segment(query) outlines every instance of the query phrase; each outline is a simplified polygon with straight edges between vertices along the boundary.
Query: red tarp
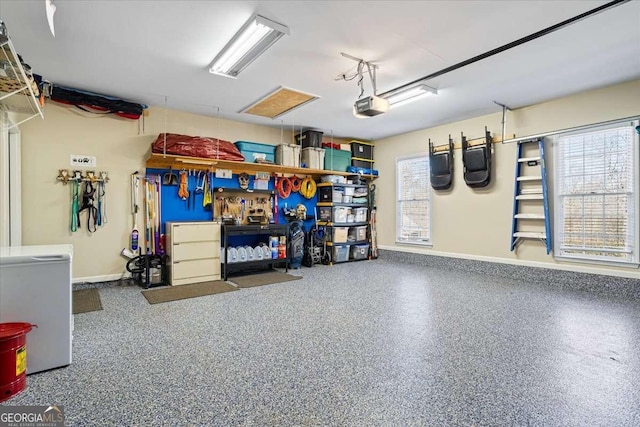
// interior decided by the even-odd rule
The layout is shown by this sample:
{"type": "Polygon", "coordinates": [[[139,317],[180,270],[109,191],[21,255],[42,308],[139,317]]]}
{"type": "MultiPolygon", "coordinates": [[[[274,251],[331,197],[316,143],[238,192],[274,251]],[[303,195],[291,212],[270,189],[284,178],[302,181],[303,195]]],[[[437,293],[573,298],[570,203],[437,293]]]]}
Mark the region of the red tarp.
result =
{"type": "MultiPolygon", "coordinates": [[[[166,154],[175,155],[236,161],[244,161],[244,157],[232,142],[214,138],[167,133],[166,136],[166,154]]],[[[152,145],[152,153],[163,153],[163,148],[165,141],[165,134],[161,133],[152,145]]]]}

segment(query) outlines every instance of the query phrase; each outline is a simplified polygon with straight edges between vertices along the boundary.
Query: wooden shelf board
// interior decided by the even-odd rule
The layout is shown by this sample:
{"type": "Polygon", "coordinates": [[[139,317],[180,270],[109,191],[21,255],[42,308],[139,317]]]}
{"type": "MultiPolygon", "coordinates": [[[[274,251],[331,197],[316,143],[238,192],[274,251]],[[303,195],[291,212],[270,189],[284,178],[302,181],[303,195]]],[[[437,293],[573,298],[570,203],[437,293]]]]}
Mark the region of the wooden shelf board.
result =
{"type": "Polygon", "coordinates": [[[318,202],[317,205],[319,207],[357,207],[355,208],[362,207],[367,208],[369,204],[365,203],[348,203],[334,202],[318,202]]]}
{"type": "Polygon", "coordinates": [[[146,168],[169,169],[171,168],[176,170],[187,169],[205,170],[206,171],[214,169],[229,169],[236,173],[247,173],[254,176],[256,172],[265,172],[273,174],[312,176],[316,177],[327,175],[353,176],[358,174],[344,172],[292,167],[273,164],[252,163],[223,160],[172,155],[167,154],[166,156],[160,153],[149,153],[146,159],[146,168]]]}
{"type": "MultiPolygon", "coordinates": [[[[368,188],[368,184],[339,184],[328,182],[321,182],[316,185],[319,187],[345,187],[364,188],[368,188]]],[[[377,178],[377,176],[363,175],[366,178],[377,178]]],[[[334,173],[329,173],[325,175],[331,175],[334,173]]],[[[366,195],[362,195],[364,196],[357,196],[360,197],[366,197],[366,195]]],[[[349,174],[352,175],[356,175],[354,174],[349,174]]]]}

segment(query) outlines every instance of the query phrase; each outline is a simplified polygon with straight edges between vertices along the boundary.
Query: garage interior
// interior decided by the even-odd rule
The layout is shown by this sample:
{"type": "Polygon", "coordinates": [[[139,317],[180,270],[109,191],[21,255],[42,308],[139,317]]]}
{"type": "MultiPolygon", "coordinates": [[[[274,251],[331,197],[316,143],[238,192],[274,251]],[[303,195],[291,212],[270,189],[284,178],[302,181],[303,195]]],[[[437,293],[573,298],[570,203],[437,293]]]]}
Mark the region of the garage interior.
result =
{"type": "Polygon", "coordinates": [[[26,380],[23,390],[0,382],[0,408],[34,405],[63,408],[66,425],[416,425],[471,426],[518,425],[640,425],[640,163],[640,1],[348,1],[163,1],[87,2],[36,0],[0,3],[2,57],[0,61],[1,144],[0,157],[0,322],[40,323],[26,334],[26,367],[18,371],[18,356],[0,370],[26,380]],[[49,311],[72,319],[69,361],[35,370],[49,311]],[[30,285],[36,266],[21,276],[13,259],[45,255],[47,248],[69,254],[63,293],[42,290],[53,276],[30,285]],[[260,40],[257,54],[234,61],[224,54],[252,26],[274,31],[260,40]],[[47,304],[38,319],[20,304],[47,304]],[[90,295],[95,308],[77,309],[80,295],[90,295]],[[191,243],[198,253],[185,261],[179,254],[191,243]]]}

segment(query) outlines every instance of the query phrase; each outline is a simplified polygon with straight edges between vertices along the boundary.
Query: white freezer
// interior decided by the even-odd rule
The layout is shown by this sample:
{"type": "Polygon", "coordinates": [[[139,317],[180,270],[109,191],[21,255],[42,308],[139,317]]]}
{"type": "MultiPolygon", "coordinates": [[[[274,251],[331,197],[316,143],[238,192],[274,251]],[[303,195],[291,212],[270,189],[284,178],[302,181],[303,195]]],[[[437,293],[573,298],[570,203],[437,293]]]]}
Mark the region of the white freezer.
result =
{"type": "Polygon", "coordinates": [[[26,322],[39,325],[27,334],[27,374],[68,365],[72,362],[72,335],[73,327],[71,269],[73,253],[73,245],[50,245],[40,246],[0,247],[0,322],[26,322]]]}

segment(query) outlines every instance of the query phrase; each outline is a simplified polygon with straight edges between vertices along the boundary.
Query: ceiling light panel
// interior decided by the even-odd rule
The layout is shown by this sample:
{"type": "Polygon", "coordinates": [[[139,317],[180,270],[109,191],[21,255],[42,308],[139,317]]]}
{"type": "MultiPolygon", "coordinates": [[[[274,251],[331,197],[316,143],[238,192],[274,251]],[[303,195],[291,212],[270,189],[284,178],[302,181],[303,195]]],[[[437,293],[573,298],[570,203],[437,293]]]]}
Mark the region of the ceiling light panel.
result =
{"type": "Polygon", "coordinates": [[[398,107],[423,98],[428,96],[437,94],[437,90],[424,84],[413,86],[385,95],[384,98],[388,100],[391,108],[398,107]]]}
{"type": "Polygon", "coordinates": [[[318,96],[302,92],[292,89],[284,87],[279,88],[240,111],[240,112],[274,119],[291,111],[318,99],[318,96]]]}
{"type": "Polygon", "coordinates": [[[227,44],[214,59],[209,70],[211,73],[234,78],[252,62],[274,43],[284,35],[289,33],[289,28],[259,15],[254,15],[227,44]]]}

